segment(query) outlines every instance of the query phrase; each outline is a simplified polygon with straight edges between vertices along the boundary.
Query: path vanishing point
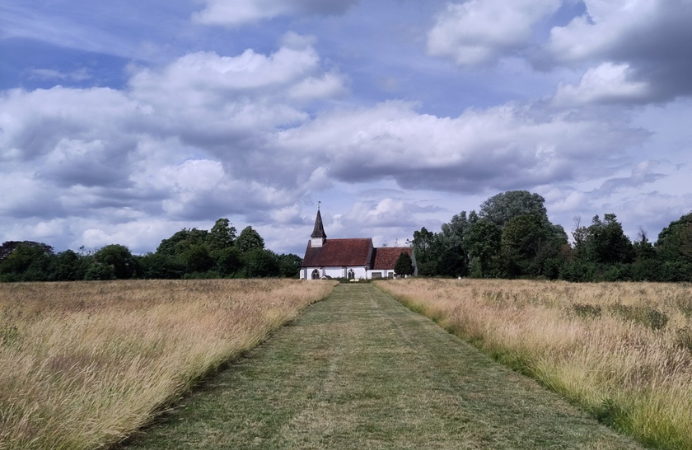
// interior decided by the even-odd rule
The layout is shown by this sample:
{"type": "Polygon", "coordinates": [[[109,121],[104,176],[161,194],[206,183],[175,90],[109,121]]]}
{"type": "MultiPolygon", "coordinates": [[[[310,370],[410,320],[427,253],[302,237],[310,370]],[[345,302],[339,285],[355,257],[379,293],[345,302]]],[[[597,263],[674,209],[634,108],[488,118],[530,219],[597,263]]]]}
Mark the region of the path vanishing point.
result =
{"type": "Polygon", "coordinates": [[[556,394],[499,364],[422,316],[412,312],[370,284],[339,284],[327,299],[306,309],[297,320],[279,330],[272,338],[206,382],[154,425],[138,433],[124,448],[138,449],[494,449],[640,449],[632,440],[600,424],[556,394]]]}

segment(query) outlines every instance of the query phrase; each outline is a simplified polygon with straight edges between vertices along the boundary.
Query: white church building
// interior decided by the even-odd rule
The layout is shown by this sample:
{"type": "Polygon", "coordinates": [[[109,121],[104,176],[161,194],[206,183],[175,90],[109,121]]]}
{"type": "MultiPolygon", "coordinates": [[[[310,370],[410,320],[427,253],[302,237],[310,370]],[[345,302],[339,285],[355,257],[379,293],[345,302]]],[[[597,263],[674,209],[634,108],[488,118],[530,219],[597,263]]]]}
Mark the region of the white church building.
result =
{"type": "Polygon", "coordinates": [[[401,253],[407,253],[412,258],[414,269],[414,275],[418,274],[412,247],[374,247],[371,238],[327,239],[319,208],[318,209],[313,232],[307,246],[300,273],[300,279],[319,279],[327,277],[335,278],[362,279],[394,278],[394,267],[401,253]]]}

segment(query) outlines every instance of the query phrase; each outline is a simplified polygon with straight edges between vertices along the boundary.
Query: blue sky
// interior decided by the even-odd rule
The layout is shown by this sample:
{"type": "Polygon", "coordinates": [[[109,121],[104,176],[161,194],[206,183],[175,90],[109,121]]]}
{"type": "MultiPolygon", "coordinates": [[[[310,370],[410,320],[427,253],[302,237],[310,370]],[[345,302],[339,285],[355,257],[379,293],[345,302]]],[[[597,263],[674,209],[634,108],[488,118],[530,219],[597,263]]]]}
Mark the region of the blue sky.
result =
{"type": "Polygon", "coordinates": [[[125,244],[138,254],[154,250],[162,239],[185,227],[209,228],[218,217],[228,217],[240,230],[248,224],[258,229],[273,251],[303,253],[319,200],[329,237],[373,237],[377,245],[402,243],[422,226],[435,230],[459,211],[475,209],[488,197],[507,190],[524,189],[544,195],[550,218],[570,231],[577,216],[587,225],[595,214],[615,213],[633,238],[641,226],[654,240],[661,228],[690,211],[692,178],[692,0],[472,0],[466,1],[360,0],[208,0],[172,1],[0,0],[0,240],[37,240],[60,249],[125,244]]]}

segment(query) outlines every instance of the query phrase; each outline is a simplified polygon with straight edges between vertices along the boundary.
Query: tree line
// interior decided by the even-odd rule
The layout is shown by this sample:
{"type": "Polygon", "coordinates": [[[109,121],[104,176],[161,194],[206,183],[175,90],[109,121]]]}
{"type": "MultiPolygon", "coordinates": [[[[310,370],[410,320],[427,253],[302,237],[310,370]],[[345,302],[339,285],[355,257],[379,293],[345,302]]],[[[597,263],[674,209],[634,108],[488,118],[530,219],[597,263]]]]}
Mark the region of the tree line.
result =
{"type": "Polygon", "coordinates": [[[527,191],[509,191],[493,196],[482,203],[478,211],[463,212],[453,216],[450,222],[442,225],[440,232],[432,232],[423,227],[414,233],[412,242],[420,276],[434,276],[490,278],[527,278],[560,279],[576,282],[603,281],[692,281],[692,212],[672,222],[661,231],[656,242],[651,242],[644,230],[640,229],[638,236],[632,241],[624,234],[622,226],[614,213],[593,216],[590,224],[582,224],[580,218],[576,218],[571,241],[562,226],[553,224],[548,220],[544,197],[527,191]]]}
{"type": "MultiPolygon", "coordinates": [[[[589,225],[576,218],[570,241],[563,227],[549,222],[544,197],[527,191],[508,191],[491,197],[481,204],[479,210],[457,214],[436,233],[424,228],[414,232],[411,242],[420,276],[561,279],[576,282],[599,281],[692,281],[692,213],[686,214],[663,229],[654,243],[642,229],[633,241],[627,237],[615,214],[594,215],[589,225]]],[[[45,243],[9,241],[0,246],[0,281],[56,281],[146,278],[210,278],[297,277],[303,260],[295,254],[277,254],[264,248],[264,239],[250,225],[238,233],[226,218],[217,220],[211,230],[183,229],[161,242],[156,251],[142,256],[133,255],[124,245],[108,245],[94,252],[68,250],[57,253],[45,243]]],[[[397,273],[408,273],[411,261],[402,261],[397,273]]]]}
{"type": "Polygon", "coordinates": [[[108,245],[93,252],[67,250],[56,254],[48,244],[26,241],[7,241],[0,246],[0,281],[6,282],[21,281],[60,281],[147,278],[171,279],[192,278],[226,278],[283,277],[297,277],[303,259],[293,254],[277,254],[265,248],[263,237],[249,225],[238,234],[235,227],[231,225],[228,219],[222,218],[217,220],[211,230],[183,229],[163,240],[155,251],[142,256],[133,255],[127,247],[119,244],[108,245]]]}

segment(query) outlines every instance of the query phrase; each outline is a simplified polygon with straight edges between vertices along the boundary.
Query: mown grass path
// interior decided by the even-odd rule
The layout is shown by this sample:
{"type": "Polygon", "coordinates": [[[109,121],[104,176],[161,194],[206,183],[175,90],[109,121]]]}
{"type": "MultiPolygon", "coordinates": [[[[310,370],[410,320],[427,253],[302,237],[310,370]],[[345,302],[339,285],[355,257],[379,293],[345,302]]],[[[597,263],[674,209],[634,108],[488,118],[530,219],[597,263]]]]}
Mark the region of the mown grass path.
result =
{"type": "Polygon", "coordinates": [[[425,318],[408,310],[390,297],[368,284],[338,285],[326,300],[310,307],[298,320],[280,330],[274,337],[210,381],[157,424],[144,431],[127,445],[129,449],[506,449],[637,449],[638,445],[593,420],[558,396],[495,362],[425,318]]]}

